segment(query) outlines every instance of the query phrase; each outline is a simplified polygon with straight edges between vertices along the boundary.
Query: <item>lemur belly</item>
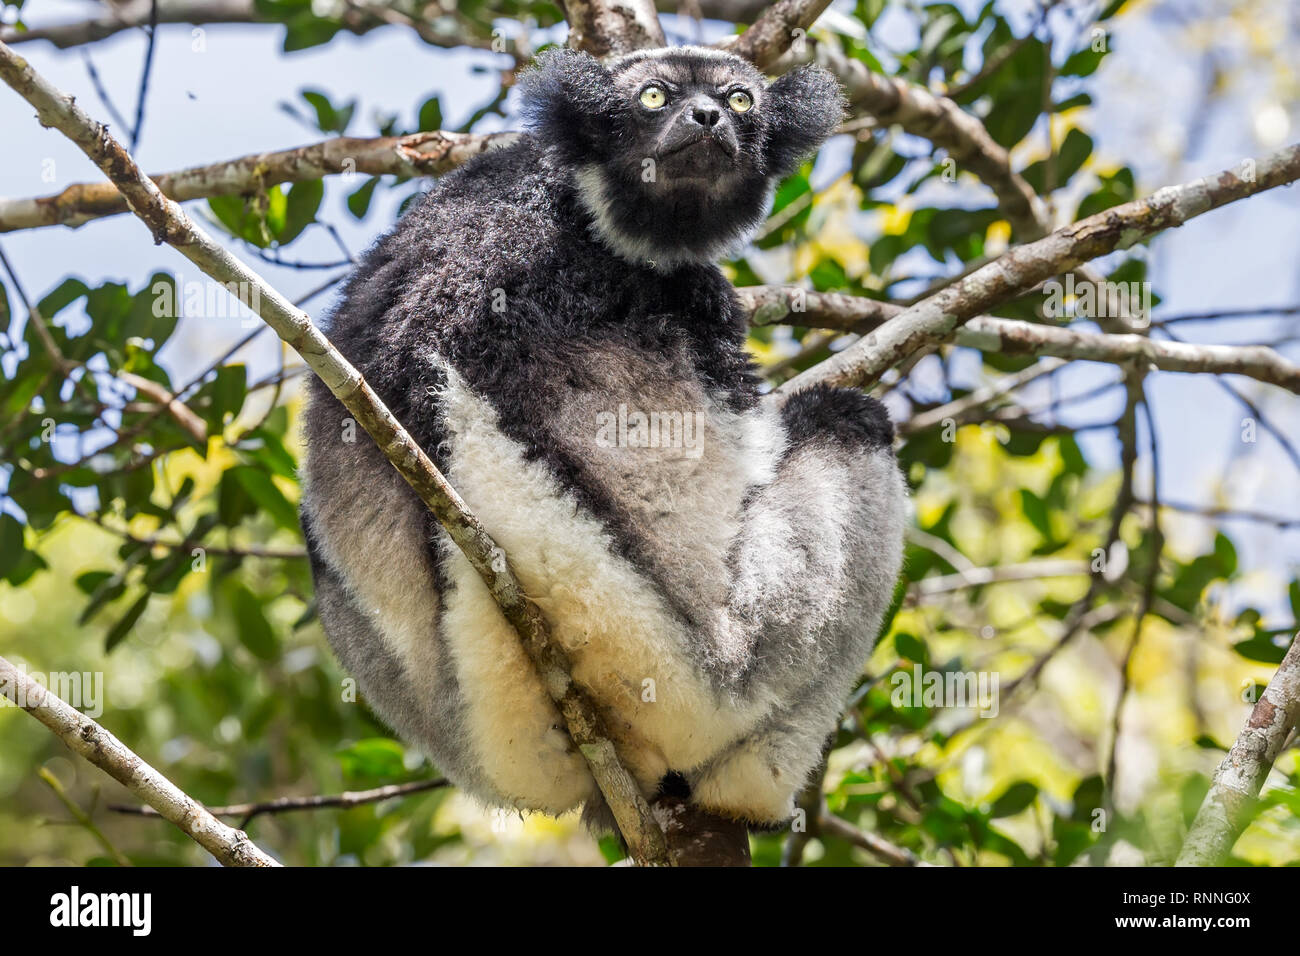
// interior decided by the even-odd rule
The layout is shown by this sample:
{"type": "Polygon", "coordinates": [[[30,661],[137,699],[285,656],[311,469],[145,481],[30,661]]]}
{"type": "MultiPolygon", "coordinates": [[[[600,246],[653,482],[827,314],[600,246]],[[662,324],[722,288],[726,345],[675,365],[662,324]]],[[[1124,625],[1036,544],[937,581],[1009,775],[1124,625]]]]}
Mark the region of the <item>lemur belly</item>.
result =
{"type": "MultiPolygon", "coordinates": [[[[543,461],[527,461],[524,448],[500,432],[495,411],[452,376],[441,401],[449,438],[449,479],[506,552],[526,590],[544,612],[574,664],[574,678],[592,691],[633,774],[650,791],[666,771],[694,768],[743,733],[764,702],[742,703],[715,692],[691,661],[691,649],[739,659],[747,649],[742,638],[727,640],[725,608],[731,583],[726,554],[737,533],[744,495],[753,485],[769,482],[782,434],[770,418],[755,411],[742,417],[721,408],[698,387],[666,386],[647,362],[636,369],[606,355],[593,357],[604,381],[591,393],[572,389],[547,398],[553,402],[555,441],[566,444],[633,519],[655,559],[655,580],[615,553],[608,530],[564,491],[543,461]],[[694,436],[684,430],[676,447],[641,447],[638,413],[691,413],[694,436]],[[708,608],[709,618],[690,625],[674,607],[708,608]],[[610,395],[627,395],[626,410],[610,406],[610,395]]],[[[490,780],[519,804],[552,810],[568,809],[588,795],[592,784],[580,756],[571,752],[557,712],[546,697],[521,647],[467,560],[457,552],[448,563],[453,586],[444,604],[447,638],[468,703],[468,730],[490,780]]]]}

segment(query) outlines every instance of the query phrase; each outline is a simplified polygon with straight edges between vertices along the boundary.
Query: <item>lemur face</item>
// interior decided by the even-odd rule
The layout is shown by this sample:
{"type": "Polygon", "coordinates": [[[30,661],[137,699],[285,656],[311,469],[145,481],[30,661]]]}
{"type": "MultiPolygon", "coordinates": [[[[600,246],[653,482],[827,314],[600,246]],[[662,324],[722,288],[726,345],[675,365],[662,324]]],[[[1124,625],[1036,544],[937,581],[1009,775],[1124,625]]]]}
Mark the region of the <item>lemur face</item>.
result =
{"type": "Polygon", "coordinates": [[[765,79],[752,66],[732,56],[668,50],[653,54],[637,53],[612,63],[610,70],[615,88],[628,102],[627,122],[630,152],[642,156],[642,171],[655,173],[641,178],[663,191],[723,192],[740,177],[765,178],[766,166],[761,148],[765,130],[764,119],[765,79]]]}
{"type": "Polygon", "coordinates": [[[711,48],[679,47],[635,52],[602,64],[588,55],[565,51],[552,54],[523,79],[524,109],[549,162],[571,174],[580,201],[600,242],[625,260],[664,269],[716,260],[744,243],[763,220],[775,185],[835,131],[844,111],[837,81],[818,68],[798,69],[769,84],[752,65],[737,56],[711,48]]]}

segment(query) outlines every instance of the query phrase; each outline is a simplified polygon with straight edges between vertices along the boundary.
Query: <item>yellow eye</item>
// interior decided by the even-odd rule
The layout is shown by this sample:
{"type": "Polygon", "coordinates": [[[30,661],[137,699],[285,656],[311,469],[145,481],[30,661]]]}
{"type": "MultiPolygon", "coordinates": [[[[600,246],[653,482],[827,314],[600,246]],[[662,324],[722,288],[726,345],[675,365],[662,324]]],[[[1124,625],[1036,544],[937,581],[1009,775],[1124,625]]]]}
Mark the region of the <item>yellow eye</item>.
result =
{"type": "Polygon", "coordinates": [[[640,101],[643,106],[654,111],[661,108],[666,104],[666,94],[664,90],[657,86],[648,86],[640,93],[640,101]]]}
{"type": "Polygon", "coordinates": [[[736,90],[729,95],[728,99],[728,103],[732,110],[738,113],[743,113],[747,111],[752,107],[753,103],[752,99],[749,94],[741,90],[736,90]]]}

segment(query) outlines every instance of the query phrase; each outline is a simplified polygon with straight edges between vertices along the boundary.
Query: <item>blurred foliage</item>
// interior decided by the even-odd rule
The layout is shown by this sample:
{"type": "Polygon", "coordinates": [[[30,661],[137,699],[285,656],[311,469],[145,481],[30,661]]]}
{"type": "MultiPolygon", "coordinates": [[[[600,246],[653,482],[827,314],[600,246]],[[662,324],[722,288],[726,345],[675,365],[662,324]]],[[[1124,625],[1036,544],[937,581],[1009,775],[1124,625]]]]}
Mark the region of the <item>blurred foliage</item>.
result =
{"type": "MultiPolygon", "coordinates": [[[[14,282],[0,288],[0,318],[8,327],[0,388],[0,456],[5,486],[0,535],[0,648],[33,670],[104,674],[103,724],[186,791],[211,806],[436,778],[437,771],[393,739],[356,696],[319,634],[296,515],[298,447],[292,367],[254,382],[232,349],[196,376],[175,381],[162,354],[181,323],[216,316],[258,334],[226,290],[161,274],[96,284],[71,276],[26,308],[14,282]],[[175,395],[194,415],[175,415],[157,395],[175,395]]],[[[829,810],[937,863],[1051,865],[1173,857],[1214,766],[1287,645],[1288,632],[1265,626],[1258,609],[1226,614],[1218,594],[1238,573],[1233,543],[1221,533],[1200,553],[1158,553],[1153,608],[1132,661],[1128,722],[1141,758],[1122,762],[1129,789],[1110,795],[1101,778],[1111,743],[1117,665],[1134,630],[1133,613],[1156,548],[1145,517],[1130,512],[1119,525],[1124,571],[1095,577],[1092,606],[1114,611],[1058,648],[1063,621],[1090,592],[1085,575],[960,588],[923,602],[903,598],[908,583],[959,572],[953,550],[983,568],[1057,557],[1091,563],[1105,543],[1120,478],[1093,470],[1069,429],[1016,420],[919,431],[899,452],[915,498],[918,537],[908,547],[899,602],[832,744],[824,788],[829,810]],[[897,699],[897,676],[926,672],[999,675],[1004,689],[1050,654],[1053,662],[1000,699],[997,716],[897,699]]],[[[892,300],[1006,247],[1011,232],[984,188],[921,141],[892,129],[855,130],[849,168],[824,187],[807,167],[777,190],[770,222],[751,254],[726,266],[737,285],[775,281],[892,300]]],[[[886,3],[859,0],[854,29],[819,26],[811,32],[879,71],[953,92],[1017,158],[1027,180],[1061,209],[1082,217],[1135,196],[1130,167],[1096,154],[1086,85],[1108,53],[1090,30],[1024,32],[988,2],[971,18],[950,2],[905,6],[916,27],[911,48],[886,50],[871,32],[886,3]]],[[[485,814],[448,788],[373,805],[256,817],[251,836],[288,863],[383,865],[413,861],[610,863],[620,856],[612,841],[592,842],[574,822],[485,814]]],[[[207,855],[163,823],[110,813],[105,804],[132,799],[27,717],[0,708],[0,863],[113,864],[91,835],[75,825],[36,771],[47,766],[131,862],[204,864],[207,855]]],[[[274,254],[327,222],[322,181],[209,200],[209,214],[234,245],[274,254]]],[[[1237,850],[1238,862],[1293,862],[1300,857],[1300,770],[1290,754],[1278,766],[1288,783],[1271,791],[1237,850]]],[[[430,29],[489,42],[506,21],[559,22],[555,4],[478,0],[431,21],[430,29]]],[[[348,24],[306,0],[257,0],[259,15],[284,24],[286,52],[327,43],[348,24]]],[[[340,135],[356,124],[355,106],[308,87],[285,112],[325,134],[340,135]]],[[[379,188],[413,198],[418,182],[375,176],[347,190],[346,211],[381,232],[388,224],[372,201],[379,188]]],[[[376,121],[382,135],[443,127],[443,102],[432,95],[376,121]]],[[[756,359],[769,366],[808,342],[814,330],[763,327],[751,339],[756,359]]],[[[804,853],[813,865],[871,863],[862,850],[815,838],[804,853]]],[[[788,833],[754,836],[755,862],[777,863],[788,833]]],[[[1112,266],[1115,279],[1143,280],[1147,265],[1140,247],[1112,266]]],[[[993,354],[978,357],[989,376],[1025,367],[1030,359],[993,354]]],[[[459,128],[505,114],[507,85],[459,128]]],[[[997,311],[1004,316],[1045,321],[1029,296],[997,311]]],[[[969,393],[944,374],[945,395],[912,407],[926,409],[969,393]]],[[[1110,3],[1095,21],[1108,41],[1123,3],[1110,3]]],[[[825,357],[812,348],[788,365],[795,372],[825,357]]],[[[1300,583],[1291,583],[1290,603],[1300,618],[1300,583]]]]}

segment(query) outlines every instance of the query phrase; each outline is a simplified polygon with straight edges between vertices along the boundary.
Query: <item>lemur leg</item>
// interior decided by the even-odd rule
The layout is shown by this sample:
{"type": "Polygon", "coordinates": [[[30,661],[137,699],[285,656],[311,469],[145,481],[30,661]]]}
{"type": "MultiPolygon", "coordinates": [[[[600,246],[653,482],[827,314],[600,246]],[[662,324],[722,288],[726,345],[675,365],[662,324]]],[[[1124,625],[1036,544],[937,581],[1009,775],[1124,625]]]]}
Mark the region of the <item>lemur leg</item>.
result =
{"type": "Polygon", "coordinates": [[[892,430],[882,407],[854,391],[819,389],[793,396],[782,410],[789,443],[775,479],[748,504],[743,532],[732,554],[735,573],[730,626],[754,629],[749,659],[732,674],[737,693],[748,698],[767,695],[779,703],[753,731],[688,776],[697,803],[730,816],[770,825],[790,818],[794,798],[818,760],[823,742],[833,729],[845,699],[871,649],[900,569],[906,502],[905,486],[891,449],[892,430]]]}
{"type": "Polygon", "coordinates": [[[301,519],[312,569],[320,618],[333,650],[376,713],[476,797],[491,802],[498,796],[465,739],[466,697],[447,646],[439,576],[429,545],[432,517],[366,434],[358,429],[345,408],[318,386],[303,419],[311,449],[302,466],[303,492],[301,519]]]}
{"type": "Polygon", "coordinates": [[[416,496],[363,432],[341,441],[338,426],[347,413],[330,398],[321,397],[310,406],[307,422],[312,450],[306,461],[303,524],[309,543],[321,617],[332,647],[381,717],[410,742],[426,752],[460,787],[486,803],[560,813],[578,804],[590,788],[590,779],[527,660],[519,641],[478,576],[416,496]]]}
{"type": "MultiPolygon", "coordinates": [[[[462,745],[464,702],[453,669],[446,667],[430,672],[410,668],[381,636],[349,591],[342,577],[325,560],[318,542],[309,530],[309,520],[303,520],[314,580],[319,614],[333,648],[345,670],[356,679],[368,703],[383,720],[404,738],[427,750],[441,772],[455,776],[467,791],[486,802],[498,802],[499,797],[480,771],[473,755],[462,745]]],[[[437,622],[430,622],[431,634],[437,622]]]]}

